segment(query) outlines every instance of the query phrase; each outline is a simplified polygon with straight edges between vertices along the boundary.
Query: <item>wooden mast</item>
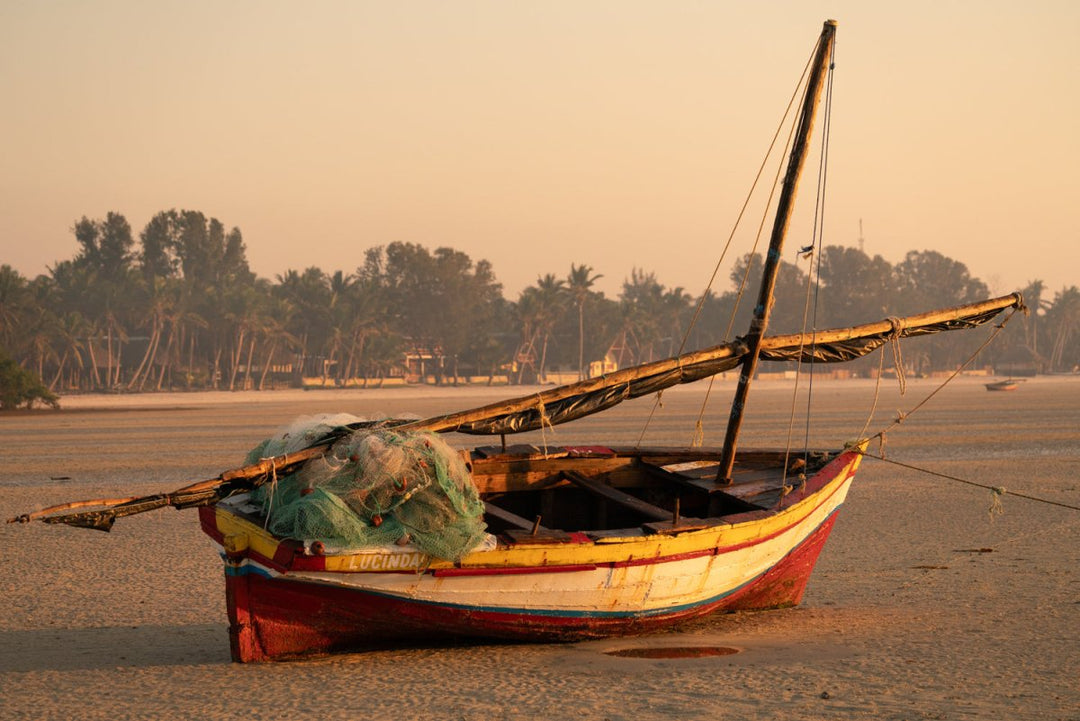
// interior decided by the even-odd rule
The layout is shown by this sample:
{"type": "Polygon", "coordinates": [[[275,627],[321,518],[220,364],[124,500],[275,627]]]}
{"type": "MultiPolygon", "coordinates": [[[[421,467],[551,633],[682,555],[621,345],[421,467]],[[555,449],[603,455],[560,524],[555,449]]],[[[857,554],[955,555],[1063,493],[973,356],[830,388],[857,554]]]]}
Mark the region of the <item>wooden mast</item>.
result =
{"type": "Polygon", "coordinates": [[[835,20],[826,20],[817,47],[795,138],[790,155],[772,232],[769,249],[765,260],[762,283],[750,328],[745,338],[749,351],[743,363],[728,422],[717,479],[718,483],[730,483],[738,436],[751,380],[756,370],[761,342],[767,327],[774,300],[773,295],[784,241],[791,215],[800,175],[805,161],[814,119],[832,54],[833,44],[837,24],[835,20]]]}

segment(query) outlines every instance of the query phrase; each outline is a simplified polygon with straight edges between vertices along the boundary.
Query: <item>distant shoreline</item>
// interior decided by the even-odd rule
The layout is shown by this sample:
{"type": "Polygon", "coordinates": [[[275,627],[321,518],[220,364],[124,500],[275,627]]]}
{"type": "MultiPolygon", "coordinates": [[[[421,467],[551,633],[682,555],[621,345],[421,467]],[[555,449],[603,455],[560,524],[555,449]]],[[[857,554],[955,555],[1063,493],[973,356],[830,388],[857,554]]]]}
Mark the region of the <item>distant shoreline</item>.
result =
{"type": "MultiPolygon", "coordinates": [[[[446,398],[474,399],[487,398],[513,398],[534,395],[556,387],[552,385],[490,386],[471,385],[453,386],[415,385],[383,388],[246,390],[240,391],[174,391],[131,393],[87,393],[60,396],[60,410],[44,409],[5,411],[4,415],[12,414],[96,410],[135,410],[140,408],[197,407],[243,403],[257,404],[324,400],[329,406],[336,402],[360,399],[371,400],[393,399],[400,400],[446,398]]],[[[870,378],[837,379],[833,378],[814,378],[814,385],[873,386],[878,382],[870,378]]],[[[1024,383],[1080,382],[1080,374],[1067,375],[1045,375],[1022,379],[1024,383]]],[[[795,383],[792,379],[759,379],[757,387],[761,391],[789,388],[795,383]]],[[[989,381],[1000,378],[984,376],[961,376],[952,381],[953,385],[962,386],[983,385],[989,381]]],[[[668,388],[665,393],[699,392],[707,381],[668,388]]],[[[907,385],[935,386],[943,380],[939,378],[907,378],[907,385]]],[[[882,378],[882,386],[897,384],[896,378],[882,378]]],[[[734,378],[718,379],[721,385],[734,385],[734,378]]],[[[804,388],[807,382],[805,378],[800,382],[804,388]]]]}

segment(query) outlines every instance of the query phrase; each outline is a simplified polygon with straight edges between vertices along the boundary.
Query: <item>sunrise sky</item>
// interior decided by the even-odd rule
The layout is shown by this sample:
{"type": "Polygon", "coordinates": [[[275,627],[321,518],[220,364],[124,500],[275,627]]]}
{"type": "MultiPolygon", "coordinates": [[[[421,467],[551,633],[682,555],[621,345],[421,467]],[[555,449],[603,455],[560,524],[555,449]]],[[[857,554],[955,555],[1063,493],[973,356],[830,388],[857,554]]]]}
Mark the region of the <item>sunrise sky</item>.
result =
{"type": "MultiPolygon", "coordinates": [[[[264,278],[314,265],[328,271],[356,269],[368,247],[399,241],[450,247],[490,261],[511,300],[542,273],[566,274],[571,263],[586,263],[605,276],[597,287],[614,297],[635,266],[655,273],[659,282],[697,293],[703,288],[825,18],[839,20],[825,244],[857,245],[861,218],[866,251],[897,263],[907,251],[934,249],[963,262],[994,291],[1006,292],[1041,278],[1052,292],[1080,282],[1080,2],[873,2],[453,2],[0,2],[0,121],[4,149],[0,169],[0,260],[30,277],[75,254],[74,221],[118,210],[138,233],[155,212],[171,208],[197,209],[243,231],[251,268],[264,278]]],[[[805,222],[796,224],[789,248],[809,243],[805,222]]]]}

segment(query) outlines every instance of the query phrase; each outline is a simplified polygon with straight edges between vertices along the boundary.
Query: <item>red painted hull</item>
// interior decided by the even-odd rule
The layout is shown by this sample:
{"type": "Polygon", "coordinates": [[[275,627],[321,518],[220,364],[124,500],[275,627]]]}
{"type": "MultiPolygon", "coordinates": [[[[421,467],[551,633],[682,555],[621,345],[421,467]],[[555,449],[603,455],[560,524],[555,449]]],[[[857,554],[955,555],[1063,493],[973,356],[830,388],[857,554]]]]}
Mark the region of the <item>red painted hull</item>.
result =
{"type": "Polygon", "coordinates": [[[511,613],[409,601],[348,588],[264,576],[257,573],[237,573],[237,567],[226,564],[226,588],[232,655],[237,662],[265,661],[293,656],[365,649],[398,642],[430,642],[469,638],[481,638],[523,641],[566,641],[646,632],[720,610],[746,610],[784,607],[799,604],[816,560],[836,520],[833,514],[769,571],[729,595],[708,602],[662,614],[608,616],[570,616],[511,613]]]}

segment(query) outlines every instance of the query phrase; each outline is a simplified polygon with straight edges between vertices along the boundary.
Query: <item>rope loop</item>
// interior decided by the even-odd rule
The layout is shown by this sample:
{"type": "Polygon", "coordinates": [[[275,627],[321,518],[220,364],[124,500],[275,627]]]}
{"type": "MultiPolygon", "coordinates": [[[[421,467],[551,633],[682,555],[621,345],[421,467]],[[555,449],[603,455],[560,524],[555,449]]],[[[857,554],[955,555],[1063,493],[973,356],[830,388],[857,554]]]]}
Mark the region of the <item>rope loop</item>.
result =
{"type": "Polygon", "coordinates": [[[274,495],[278,479],[276,471],[276,461],[275,457],[269,458],[271,465],[271,479],[269,497],[265,514],[264,525],[264,530],[267,529],[270,518],[273,505],[274,495]]]}
{"type": "Polygon", "coordinates": [[[554,428],[545,406],[542,395],[538,394],[537,404],[540,420],[540,428],[542,439],[543,451],[545,458],[548,454],[548,446],[546,436],[546,428],[550,428],[553,434],[555,433],[554,428]]]}
{"type": "Polygon", "coordinates": [[[890,324],[891,328],[887,338],[892,348],[893,354],[894,366],[897,376],[901,396],[905,395],[906,391],[906,377],[904,371],[903,362],[900,343],[901,337],[902,324],[899,318],[890,316],[887,319],[890,324]]]}
{"type": "Polygon", "coordinates": [[[704,442],[704,431],[702,418],[699,416],[695,423],[693,435],[691,442],[691,448],[700,448],[704,442]]]}

